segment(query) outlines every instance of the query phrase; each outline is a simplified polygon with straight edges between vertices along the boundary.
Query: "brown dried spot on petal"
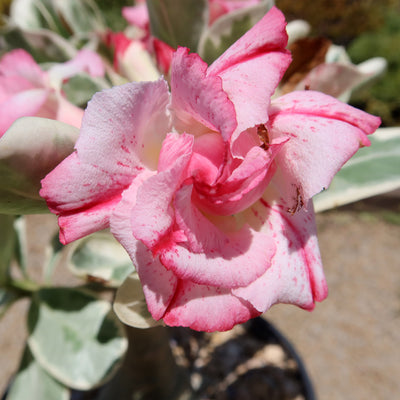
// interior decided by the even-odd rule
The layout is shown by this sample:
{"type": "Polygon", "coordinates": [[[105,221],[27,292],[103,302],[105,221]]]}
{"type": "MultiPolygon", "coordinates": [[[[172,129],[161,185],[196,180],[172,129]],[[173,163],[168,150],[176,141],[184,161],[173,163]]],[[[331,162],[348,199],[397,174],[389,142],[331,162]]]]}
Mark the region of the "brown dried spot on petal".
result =
{"type": "Polygon", "coordinates": [[[300,193],[300,190],[297,186],[296,189],[296,205],[295,203],[294,207],[288,208],[287,211],[292,215],[293,215],[297,212],[300,211],[304,204],[302,197],[300,193]]]}
{"type": "Polygon", "coordinates": [[[263,145],[259,146],[265,150],[269,150],[268,149],[270,145],[270,142],[267,127],[266,129],[265,125],[261,124],[262,125],[257,126],[257,134],[263,145]]]}

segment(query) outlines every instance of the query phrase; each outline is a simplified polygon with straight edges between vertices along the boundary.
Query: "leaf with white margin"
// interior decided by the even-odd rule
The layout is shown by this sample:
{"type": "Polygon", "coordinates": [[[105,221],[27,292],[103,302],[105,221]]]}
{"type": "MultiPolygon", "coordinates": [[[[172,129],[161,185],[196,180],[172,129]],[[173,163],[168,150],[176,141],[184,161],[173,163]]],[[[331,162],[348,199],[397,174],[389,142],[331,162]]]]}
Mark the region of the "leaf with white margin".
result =
{"type": "Polygon", "coordinates": [[[69,255],[68,266],[72,273],[80,277],[92,280],[98,280],[107,286],[116,287],[120,286],[130,273],[134,272],[134,267],[129,256],[125,250],[114,238],[111,234],[103,233],[96,233],[77,241],[69,255]]]}
{"type": "Polygon", "coordinates": [[[274,6],[274,0],[265,0],[256,5],[239,9],[226,14],[217,19],[209,28],[204,31],[199,41],[197,52],[203,60],[210,64],[215,60],[229,47],[250,29],[274,6]]]}
{"type": "Polygon", "coordinates": [[[200,36],[205,28],[207,23],[208,8],[207,7],[207,1],[203,0],[146,0],[150,21],[150,27],[152,35],[168,44],[174,48],[181,46],[187,47],[194,51],[196,51],[200,36]]]}
{"type": "Polygon", "coordinates": [[[105,29],[105,25],[100,11],[97,7],[95,2],[88,0],[83,1],[77,0],[62,1],[52,0],[14,0],[11,5],[10,10],[10,21],[23,29],[28,30],[48,29],[57,33],[67,38],[71,35],[71,31],[75,34],[100,31],[105,29]]]}
{"type": "Polygon", "coordinates": [[[360,149],[342,168],[336,175],[328,189],[314,197],[314,207],[317,212],[323,211],[373,196],[385,193],[400,188],[400,127],[394,127],[392,128],[380,128],[369,138],[371,142],[371,146],[360,149]]]}
{"type": "Polygon", "coordinates": [[[105,79],[97,77],[91,77],[90,75],[83,73],[74,76],[70,78],[62,85],[62,89],[66,96],[69,101],[74,104],[82,107],[86,106],[87,102],[92,98],[95,93],[105,89],[109,88],[110,86],[105,79]]]}
{"type": "Polygon", "coordinates": [[[88,293],[71,288],[45,288],[35,292],[28,316],[28,326],[29,332],[28,345],[38,363],[52,376],[68,387],[83,390],[87,390],[99,385],[112,376],[119,364],[127,348],[127,340],[123,335],[122,326],[112,312],[110,302],[100,300],[88,293]]]}
{"type": "Polygon", "coordinates": [[[67,38],[68,32],[65,26],[57,15],[51,0],[15,0],[11,3],[10,10],[10,22],[18,26],[23,29],[29,30],[30,29],[42,29],[42,28],[51,30],[67,38]]]}
{"type": "Polygon", "coordinates": [[[24,117],[16,120],[0,139],[0,213],[7,214],[28,214],[49,212],[46,204],[39,194],[42,179],[59,163],[73,151],[75,142],[80,131],[76,128],[58,121],[36,117],[24,117]]]}
{"type": "Polygon", "coordinates": [[[45,29],[35,30],[24,30],[14,25],[1,28],[1,35],[4,39],[4,52],[7,52],[17,48],[26,50],[38,63],[49,62],[64,62],[73,58],[77,51],[75,47],[71,44],[63,37],[51,31],[45,29]]]}
{"type": "Polygon", "coordinates": [[[69,390],[63,385],[50,376],[36,361],[27,347],[25,350],[19,371],[18,371],[7,395],[6,400],[45,400],[49,399],[54,400],[68,400],[70,397],[69,390]]]}
{"type": "Polygon", "coordinates": [[[142,329],[164,324],[162,322],[154,320],[148,310],[141,284],[137,273],[136,272],[129,275],[121,286],[117,291],[117,292],[113,307],[116,314],[121,321],[130,326],[142,329]]]}

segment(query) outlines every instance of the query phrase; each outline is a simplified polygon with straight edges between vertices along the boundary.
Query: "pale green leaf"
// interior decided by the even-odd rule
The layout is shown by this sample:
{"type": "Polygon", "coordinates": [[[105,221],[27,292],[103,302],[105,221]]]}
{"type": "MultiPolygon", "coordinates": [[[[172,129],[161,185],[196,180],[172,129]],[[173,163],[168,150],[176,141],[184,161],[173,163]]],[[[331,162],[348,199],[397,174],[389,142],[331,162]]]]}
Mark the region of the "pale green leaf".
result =
{"type": "Polygon", "coordinates": [[[95,1],[91,0],[74,0],[62,1],[52,0],[53,6],[63,22],[67,24],[69,28],[73,33],[96,32],[104,31],[106,28],[103,17],[95,1]]]}
{"type": "Polygon", "coordinates": [[[74,76],[68,79],[68,81],[63,84],[62,88],[68,100],[72,103],[78,106],[85,107],[87,103],[93,96],[97,92],[110,87],[103,78],[93,77],[85,73],[81,73],[74,76]]]}
{"type": "Polygon", "coordinates": [[[9,279],[9,266],[13,256],[16,243],[16,237],[14,229],[14,216],[8,215],[4,215],[0,214],[0,279],[0,286],[6,284],[9,279]]]}
{"type": "Polygon", "coordinates": [[[122,327],[112,312],[110,302],[99,300],[85,292],[70,288],[49,288],[42,289],[35,293],[29,313],[28,320],[29,335],[28,340],[29,347],[38,363],[52,376],[67,386],[75,389],[86,390],[99,385],[109,378],[118,366],[127,348],[127,341],[123,334],[122,327]]]}
{"type": "Polygon", "coordinates": [[[371,146],[360,149],[353,158],[348,161],[335,177],[327,190],[314,197],[314,205],[316,211],[322,211],[373,196],[385,193],[400,188],[400,128],[381,128],[374,134],[370,136],[371,146]]]}
{"type": "Polygon", "coordinates": [[[75,55],[77,50],[65,39],[52,31],[44,29],[39,29],[34,31],[30,30],[24,30],[21,28],[14,25],[8,25],[1,29],[0,34],[4,39],[4,52],[7,52],[17,48],[26,50],[38,63],[49,62],[64,62],[70,59],[75,55]]]}
{"type": "Polygon", "coordinates": [[[113,307],[116,314],[121,321],[130,326],[137,328],[147,328],[162,324],[162,321],[155,321],[148,310],[143,291],[139,278],[136,272],[128,276],[117,292],[113,307]]]}
{"type": "Polygon", "coordinates": [[[187,47],[193,51],[196,51],[200,37],[207,24],[208,16],[207,0],[146,0],[149,13],[151,31],[154,36],[168,44],[174,48],[181,46],[187,47]]]}
{"type": "Polygon", "coordinates": [[[65,26],[58,16],[54,8],[52,0],[13,0],[10,9],[10,19],[13,24],[25,30],[35,30],[43,28],[51,30],[65,37],[67,37],[69,33],[65,26]]]}
{"type": "Polygon", "coordinates": [[[42,212],[46,212],[47,208],[45,202],[38,194],[41,186],[40,181],[59,163],[73,151],[74,144],[78,136],[78,129],[58,121],[35,117],[24,117],[15,121],[12,126],[8,129],[0,140],[0,213],[7,214],[22,214],[42,212]]]}
{"type": "Polygon", "coordinates": [[[207,30],[203,31],[198,47],[198,53],[209,65],[216,59],[229,47],[257,23],[268,11],[274,4],[274,0],[265,0],[258,4],[250,7],[239,9],[233,12],[224,15],[216,20],[207,30]]]}
{"type": "Polygon", "coordinates": [[[27,268],[28,250],[28,245],[26,225],[26,219],[23,215],[19,217],[14,220],[14,227],[16,234],[17,241],[16,250],[16,259],[20,268],[24,278],[29,279],[27,268]]]}
{"type": "Polygon", "coordinates": [[[27,347],[25,350],[19,371],[18,371],[7,395],[6,400],[67,400],[70,398],[69,391],[66,387],[57,381],[44,371],[42,367],[38,364],[27,347]]]}
{"type": "Polygon", "coordinates": [[[62,256],[62,253],[65,248],[65,246],[60,242],[59,237],[58,231],[52,238],[50,242],[46,247],[46,262],[44,263],[43,276],[46,283],[50,284],[50,280],[52,275],[62,256]]]}
{"type": "Polygon", "coordinates": [[[96,5],[96,3],[90,0],[70,0],[66,1],[50,0],[14,0],[11,5],[10,12],[10,20],[19,27],[25,30],[34,30],[47,29],[67,38],[71,35],[105,30],[105,25],[100,12],[96,5]]]}
{"type": "Polygon", "coordinates": [[[91,280],[102,282],[106,286],[116,287],[120,286],[127,276],[134,271],[134,267],[127,253],[124,249],[114,238],[111,234],[103,233],[96,233],[79,241],[71,252],[69,257],[68,266],[75,275],[91,280]]]}

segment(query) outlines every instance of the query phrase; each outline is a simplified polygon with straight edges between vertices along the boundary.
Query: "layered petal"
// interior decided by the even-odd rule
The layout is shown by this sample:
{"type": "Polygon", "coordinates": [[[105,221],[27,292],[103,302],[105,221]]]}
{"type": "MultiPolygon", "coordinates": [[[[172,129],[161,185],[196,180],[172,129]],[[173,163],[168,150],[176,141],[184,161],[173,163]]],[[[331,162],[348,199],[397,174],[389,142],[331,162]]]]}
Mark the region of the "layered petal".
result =
{"type": "Polygon", "coordinates": [[[155,252],[160,251],[160,247],[168,246],[169,244],[172,226],[174,222],[174,212],[172,206],[172,202],[176,191],[180,186],[182,181],[185,177],[186,170],[190,160],[193,142],[193,136],[185,134],[180,136],[177,134],[169,134],[164,142],[159,163],[161,170],[155,175],[150,178],[139,188],[137,196],[137,201],[131,215],[132,223],[132,228],[135,238],[141,240],[147,247],[155,252]]]}
{"type": "Polygon", "coordinates": [[[135,239],[132,232],[131,213],[136,203],[138,188],[154,174],[150,171],[146,171],[135,179],[129,188],[123,192],[121,200],[114,210],[111,219],[111,231],[119,242],[122,244],[130,256],[133,263],[139,275],[142,285],[149,311],[152,315],[154,319],[158,320],[162,318],[174,295],[178,282],[178,280],[173,273],[165,269],[157,257],[153,256],[151,251],[141,242],[135,239]]]}
{"type": "Polygon", "coordinates": [[[246,217],[250,224],[258,226],[261,231],[265,230],[271,235],[276,246],[276,251],[269,269],[260,277],[246,287],[234,289],[233,294],[249,302],[260,312],[264,312],[276,303],[285,303],[294,304],[309,310],[313,309],[316,301],[322,301],[327,295],[327,287],[322,268],[316,233],[316,229],[312,204],[308,204],[306,212],[304,209],[293,215],[287,212],[287,204],[281,199],[272,196],[267,193],[262,199],[248,210],[246,217]]]}
{"type": "Polygon", "coordinates": [[[265,190],[275,170],[272,164],[274,158],[284,143],[277,141],[276,143],[272,143],[267,150],[257,146],[252,147],[245,156],[244,160],[239,160],[240,164],[229,173],[225,178],[217,180],[214,184],[210,185],[195,178],[195,185],[194,200],[199,207],[204,211],[218,215],[230,215],[240,212],[258,200],[265,190]]]}
{"type": "Polygon", "coordinates": [[[180,279],[189,280],[198,284],[229,288],[247,285],[261,275],[269,268],[271,258],[275,251],[274,246],[267,233],[253,231],[247,225],[236,227],[234,217],[225,217],[225,220],[212,222],[203,215],[191,202],[192,185],[186,185],[176,193],[174,205],[175,211],[176,231],[184,233],[180,235],[180,241],[171,241],[159,251],[161,262],[180,279]]]}
{"type": "Polygon", "coordinates": [[[236,126],[235,110],[232,103],[222,88],[222,82],[220,78],[215,76],[206,77],[207,65],[197,54],[188,54],[189,50],[185,48],[179,48],[174,55],[171,66],[171,85],[172,105],[173,123],[178,132],[186,132],[194,135],[198,135],[213,131],[219,132],[226,142],[229,139],[236,126]]]}
{"type": "Polygon", "coordinates": [[[287,42],[287,35],[285,29],[286,24],[283,14],[274,7],[251,29],[236,42],[208,68],[207,77],[218,76],[222,78],[224,91],[228,94],[229,99],[234,103],[238,125],[232,143],[238,134],[244,130],[259,124],[264,124],[268,119],[268,109],[271,97],[290,62],[291,58],[289,52],[285,49],[287,42]]]}
{"type": "Polygon", "coordinates": [[[135,177],[147,169],[155,168],[162,141],[169,128],[169,120],[165,110],[169,100],[166,83],[161,80],[157,82],[135,83],[128,84],[98,93],[93,98],[88,105],[82,124],[81,134],[75,146],[76,151],[55,168],[42,182],[41,196],[45,198],[51,211],[63,217],[59,220],[63,225],[64,238],[67,242],[107,226],[110,213],[119,199],[123,190],[128,187],[135,177]],[[93,211],[100,214],[101,218],[93,219],[93,211]],[[87,221],[85,231],[81,230],[87,221]]]}
{"type": "Polygon", "coordinates": [[[197,285],[189,281],[180,281],[175,296],[163,318],[164,322],[170,326],[184,326],[196,330],[209,332],[230,330],[235,325],[245,322],[249,319],[260,315],[260,312],[254,309],[251,304],[233,295],[230,290],[216,287],[197,285]]]}
{"type": "Polygon", "coordinates": [[[281,185],[281,190],[285,192],[285,197],[290,209],[297,210],[302,203],[307,204],[310,198],[322,190],[328,187],[333,177],[347,160],[362,146],[369,146],[369,141],[366,135],[373,133],[380,124],[380,119],[350,106],[322,93],[309,91],[293,92],[279,98],[273,102],[270,111],[270,120],[267,125],[269,135],[272,140],[283,137],[289,139],[276,157],[281,185]]]}

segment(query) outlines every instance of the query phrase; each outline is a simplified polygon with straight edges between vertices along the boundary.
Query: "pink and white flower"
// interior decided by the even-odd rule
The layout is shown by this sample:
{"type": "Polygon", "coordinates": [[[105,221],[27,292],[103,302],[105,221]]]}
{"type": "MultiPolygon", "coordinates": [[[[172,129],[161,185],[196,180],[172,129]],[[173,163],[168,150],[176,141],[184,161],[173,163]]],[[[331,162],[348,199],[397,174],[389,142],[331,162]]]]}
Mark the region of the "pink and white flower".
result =
{"type": "Polygon", "coordinates": [[[360,147],[369,145],[367,137],[379,127],[380,120],[324,94],[311,91],[292,92],[271,102],[271,97],[290,62],[284,16],[274,7],[265,17],[208,67],[197,54],[189,54],[188,49],[179,48],[173,57],[171,68],[171,91],[166,81],[131,83],[96,94],[88,105],[75,151],[43,180],[41,193],[51,210],[59,216],[60,236],[63,244],[108,227],[129,253],[140,277],[149,310],[154,318],[172,326],[186,326],[203,331],[226,330],[262,313],[277,302],[291,303],[310,310],[328,295],[318,248],[311,197],[328,186],[335,173],[360,147]]]}
{"type": "Polygon", "coordinates": [[[75,58],[65,63],[56,65],[44,72],[28,52],[21,49],[16,49],[4,55],[0,62],[0,138],[17,118],[25,116],[35,116],[55,119],[79,127],[83,116],[83,110],[70,103],[62,94],[61,85],[63,81],[81,72],[86,72],[93,76],[104,76],[104,67],[99,55],[88,50],[82,50],[78,52],[75,58]]]}

